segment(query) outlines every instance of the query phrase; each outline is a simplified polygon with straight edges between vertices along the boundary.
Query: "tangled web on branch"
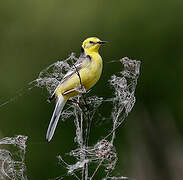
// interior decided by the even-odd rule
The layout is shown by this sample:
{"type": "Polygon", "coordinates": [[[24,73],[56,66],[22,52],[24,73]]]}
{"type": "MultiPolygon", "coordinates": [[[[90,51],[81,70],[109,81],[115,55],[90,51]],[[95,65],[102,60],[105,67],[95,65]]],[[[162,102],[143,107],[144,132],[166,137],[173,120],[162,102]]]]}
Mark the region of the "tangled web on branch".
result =
{"type": "Polygon", "coordinates": [[[26,146],[27,136],[17,135],[19,136],[11,137],[6,137],[2,139],[0,139],[0,179],[7,179],[7,178],[11,180],[27,180],[26,171],[26,166],[24,160],[25,160],[26,146]],[[11,149],[12,151],[8,150],[11,149]]]}
{"type": "Polygon", "coordinates": [[[39,74],[38,78],[34,81],[35,85],[36,86],[42,88],[42,87],[46,87],[46,88],[50,95],[51,95],[55,92],[54,91],[63,78],[67,72],[74,69],[73,64],[75,64],[79,63],[80,59],[76,57],[74,53],[71,53],[71,54],[68,58],[64,60],[58,61],[50,65],[46,68],[42,70],[39,74]]]}
{"type": "Polygon", "coordinates": [[[111,118],[113,121],[113,131],[112,129],[113,134],[112,138],[111,143],[113,143],[115,136],[115,132],[118,127],[126,120],[126,118],[131,111],[136,101],[135,94],[135,92],[140,71],[140,61],[132,60],[131,60],[127,57],[125,57],[119,60],[124,65],[124,70],[120,72],[120,76],[112,75],[111,80],[109,80],[109,81],[111,85],[114,89],[113,106],[113,110],[111,114],[111,118]]]}

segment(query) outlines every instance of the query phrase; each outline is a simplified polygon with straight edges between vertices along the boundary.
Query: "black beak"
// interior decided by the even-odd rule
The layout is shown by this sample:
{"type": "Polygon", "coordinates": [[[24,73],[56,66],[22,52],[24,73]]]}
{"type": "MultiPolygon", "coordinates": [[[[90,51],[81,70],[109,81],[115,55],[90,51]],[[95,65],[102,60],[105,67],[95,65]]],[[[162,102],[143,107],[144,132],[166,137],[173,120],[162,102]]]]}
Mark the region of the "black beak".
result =
{"type": "Polygon", "coordinates": [[[97,43],[100,44],[104,44],[109,42],[106,41],[98,41],[97,43]]]}

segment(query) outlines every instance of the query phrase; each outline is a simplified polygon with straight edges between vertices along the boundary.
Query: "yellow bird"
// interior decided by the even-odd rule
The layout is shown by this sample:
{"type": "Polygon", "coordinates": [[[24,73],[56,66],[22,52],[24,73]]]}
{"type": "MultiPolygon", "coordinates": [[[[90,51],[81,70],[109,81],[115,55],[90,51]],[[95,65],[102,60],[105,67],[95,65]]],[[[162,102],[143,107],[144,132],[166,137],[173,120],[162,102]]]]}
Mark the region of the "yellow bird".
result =
{"type": "Polygon", "coordinates": [[[106,43],[106,41],[102,41],[99,39],[95,37],[91,37],[89,38],[88,38],[83,42],[81,50],[82,50],[80,58],[81,62],[80,64],[76,65],[76,66],[75,70],[71,71],[68,72],[60,83],[56,89],[53,96],[56,97],[56,105],[49,125],[46,136],[46,140],[49,142],[52,138],[54,134],[60,115],[65,104],[69,98],[78,95],[77,87],[80,87],[82,82],[82,86],[87,90],[94,86],[97,82],[101,76],[102,70],[103,65],[101,56],[98,52],[99,49],[102,44],[106,43]],[[81,79],[81,84],[80,81],[80,77],[81,79]]]}

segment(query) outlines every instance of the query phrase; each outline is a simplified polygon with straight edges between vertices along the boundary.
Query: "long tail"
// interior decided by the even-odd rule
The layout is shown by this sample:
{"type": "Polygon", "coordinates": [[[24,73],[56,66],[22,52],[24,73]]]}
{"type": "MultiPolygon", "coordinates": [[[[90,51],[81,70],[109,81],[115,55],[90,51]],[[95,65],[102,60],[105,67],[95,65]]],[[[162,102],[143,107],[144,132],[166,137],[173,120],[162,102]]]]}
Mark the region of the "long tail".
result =
{"type": "Polygon", "coordinates": [[[63,108],[67,100],[61,95],[60,95],[57,100],[55,108],[50,122],[48,129],[47,128],[46,140],[49,142],[52,138],[54,134],[57,124],[61,114],[63,108]]]}

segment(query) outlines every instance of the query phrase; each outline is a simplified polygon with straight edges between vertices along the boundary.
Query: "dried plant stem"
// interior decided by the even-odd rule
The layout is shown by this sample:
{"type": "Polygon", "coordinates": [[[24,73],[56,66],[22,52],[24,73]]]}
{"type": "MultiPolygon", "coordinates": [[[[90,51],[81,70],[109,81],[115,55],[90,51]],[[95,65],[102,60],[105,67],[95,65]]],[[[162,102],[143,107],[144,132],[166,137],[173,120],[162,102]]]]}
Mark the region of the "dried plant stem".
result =
{"type": "Polygon", "coordinates": [[[121,110],[122,109],[119,109],[116,117],[113,124],[113,133],[111,143],[113,144],[115,137],[116,129],[117,121],[119,117],[121,110]]]}
{"type": "Polygon", "coordinates": [[[90,116],[90,112],[88,109],[87,116],[87,124],[86,135],[85,142],[85,146],[88,147],[89,136],[91,127],[91,120],[90,116]]]}
{"type": "MultiPolygon", "coordinates": [[[[114,136],[115,135],[115,131],[121,126],[125,124],[126,121],[125,116],[124,119],[120,122],[122,123],[118,123],[117,127],[116,125],[114,129],[113,127],[113,130],[107,135],[103,138],[104,140],[111,136],[111,135],[114,136]],[[113,133],[114,133],[114,134],[113,135],[113,133]]],[[[112,138],[113,140],[113,137],[112,138]]]]}
{"type": "MultiPolygon", "coordinates": [[[[87,116],[86,114],[87,120],[87,126],[85,140],[84,147],[87,148],[88,146],[89,136],[91,127],[91,123],[90,112],[89,107],[87,103],[86,99],[83,93],[81,94],[84,102],[84,104],[87,109],[87,116]]],[[[88,178],[88,163],[85,163],[83,168],[82,175],[82,180],[87,180],[88,178]]],[[[81,77],[78,70],[76,66],[74,64],[74,66],[76,70],[76,72],[78,76],[80,81],[80,85],[83,90],[84,88],[82,84],[81,77]]],[[[82,157],[84,158],[83,160],[87,159],[86,158],[86,156],[82,157]]]]}
{"type": "Polygon", "coordinates": [[[104,160],[102,159],[95,170],[90,179],[91,180],[92,180],[94,176],[95,176],[98,170],[102,164],[104,160]]]}

